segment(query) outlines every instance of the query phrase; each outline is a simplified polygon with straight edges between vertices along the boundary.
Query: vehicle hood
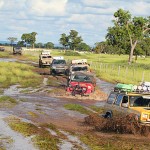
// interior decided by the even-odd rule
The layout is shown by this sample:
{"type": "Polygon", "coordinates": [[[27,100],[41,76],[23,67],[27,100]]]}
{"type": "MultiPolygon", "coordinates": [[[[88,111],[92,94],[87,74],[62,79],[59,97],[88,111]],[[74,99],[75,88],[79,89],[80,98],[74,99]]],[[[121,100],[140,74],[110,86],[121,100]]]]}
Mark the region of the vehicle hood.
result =
{"type": "Polygon", "coordinates": [[[130,107],[130,109],[140,112],[146,112],[150,113],[150,107],[130,107]]]}
{"type": "Polygon", "coordinates": [[[68,66],[65,64],[53,64],[52,67],[61,68],[68,66]]]}

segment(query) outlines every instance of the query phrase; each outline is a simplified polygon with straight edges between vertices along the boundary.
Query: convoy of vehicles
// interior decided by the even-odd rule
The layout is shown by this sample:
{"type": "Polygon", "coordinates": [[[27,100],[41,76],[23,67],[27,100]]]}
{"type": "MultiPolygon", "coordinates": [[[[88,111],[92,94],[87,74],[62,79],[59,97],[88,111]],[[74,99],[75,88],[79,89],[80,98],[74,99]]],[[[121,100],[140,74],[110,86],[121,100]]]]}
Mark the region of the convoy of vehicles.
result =
{"type": "Polygon", "coordinates": [[[50,53],[50,51],[42,51],[40,55],[39,56],[39,67],[41,68],[46,66],[50,66],[50,64],[51,64],[53,59],[50,53]]]}
{"type": "Polygon", "coordinates": [[[131,114],[135,116],[139,123],[150,126],[150,86],[149,86],[150,84],[142,84],[138,86],[129,85],[123,84],[117,84],[119,85],[115,86],[114,91],[112,91],[108,97],[107,101],[104,107],[104,117],[106,118],[110,118],[114,116],[126,116],[127,114],[131,114]]]}

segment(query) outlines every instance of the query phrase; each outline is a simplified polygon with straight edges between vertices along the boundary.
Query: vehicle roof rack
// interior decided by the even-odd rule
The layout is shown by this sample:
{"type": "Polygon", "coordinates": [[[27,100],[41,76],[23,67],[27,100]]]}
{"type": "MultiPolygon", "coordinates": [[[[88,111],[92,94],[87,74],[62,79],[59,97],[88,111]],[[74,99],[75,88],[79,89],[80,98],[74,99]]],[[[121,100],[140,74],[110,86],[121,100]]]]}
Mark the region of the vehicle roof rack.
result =
{"type": "Polygon", "coordinates": [[[79,59],[75,60],[73,60],[72,59],[71,64],[87,64],[87,59],[79,59]]]}
{"type": "Polygon", "coordinates": [[[124,92],[128,93],[132,93],[139,94],[139,93],[144,94],[150,94],[150,88],[149,84],[148,86],[143,84],[143,82],[141,85],[137,85],[127,84],[118,83],[114,88],[114,91],[117,92],[124,93],[124,92]]]}

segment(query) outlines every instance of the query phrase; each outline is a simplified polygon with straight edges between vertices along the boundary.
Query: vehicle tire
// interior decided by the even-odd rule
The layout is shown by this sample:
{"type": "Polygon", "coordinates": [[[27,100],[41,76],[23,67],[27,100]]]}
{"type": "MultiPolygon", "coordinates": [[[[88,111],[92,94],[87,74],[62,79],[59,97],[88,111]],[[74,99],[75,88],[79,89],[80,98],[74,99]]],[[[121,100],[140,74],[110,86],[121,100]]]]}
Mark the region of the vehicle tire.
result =
{"type": "Polygon", "coordinates": [[[104,118],[112,118],[112,113],[110,112],[106,112],[106,115],[105,113],[104,118]]]}
{"type": "Polygon", "coordinates": [[[75,91],[72,91],[72,96],[75,96],[75,91]]]}

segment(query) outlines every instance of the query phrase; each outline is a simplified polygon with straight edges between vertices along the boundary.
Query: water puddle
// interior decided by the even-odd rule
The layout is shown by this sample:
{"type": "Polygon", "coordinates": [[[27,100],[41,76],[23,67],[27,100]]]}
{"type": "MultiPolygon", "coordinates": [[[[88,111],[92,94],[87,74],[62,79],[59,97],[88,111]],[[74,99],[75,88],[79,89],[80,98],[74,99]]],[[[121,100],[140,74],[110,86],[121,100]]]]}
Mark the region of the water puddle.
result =
{"type": "Polygon", "coordinates": [[[8,88],[4,90],[4,94],[2,95],[9,96],[16,96],[20,94],[20,91],[23,89],[18,88],[17,89],[18,85],[13,85],[8,88]]]}
{"type": "Polygon", "coordinates": [[[17,59],[9,58],[0,58],[0,62],[13,62],[17,61],[17,59]]]}
{"type": "Polygon", "coordinates": [[[12,130],[4,120],[3,120],[4,118],[9,116],[10,115],[3,112],[0,112],[0,135],[5,136],[3,137],[8,137],[10,138],[12,142],[8,143],[7,144],[6,146],[4,141],[4,145],[7,149],[8,150],[28,150],[33,149],[31,150],[36,150],[36,149],[33,145],[30,138],[26,138],[20,134],[12,130]]]}
{"type": "Polygon", "coordinates": [[[108,95],[109,95],[109,93],[113,90],[114,86],[114,84],[104,81],[101,80],[97,78],[96,83],[99,88],[100,86],[100,89],[108,95]]]}
{"type": "Polygon", "coordinates": [[[60,144],[60,148],[61,150],[65,150],[69,149],[67,150],[72,149],[70,150],[74,149],[72,150],[78,150],[78,148],[75,148],[75,145],[79,145],[77,146],[82,147],[82,149],[90,150],[88,146],[81,142],[78,137],[71,135],[67,132],[60,130],[60,132],[66,136],[68,140],[63,140],[61,146],[60,144]]]}

